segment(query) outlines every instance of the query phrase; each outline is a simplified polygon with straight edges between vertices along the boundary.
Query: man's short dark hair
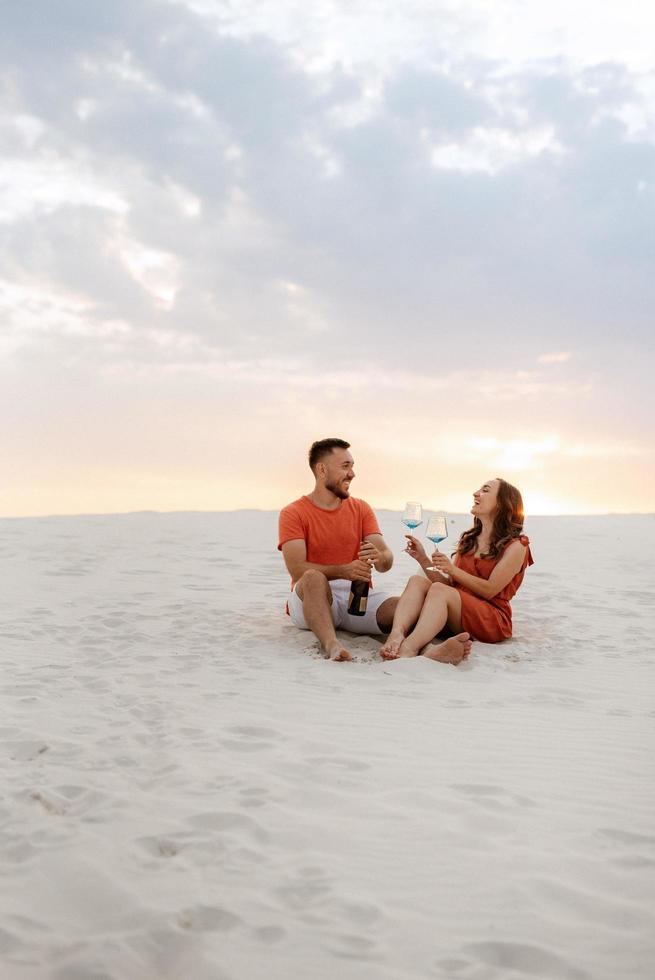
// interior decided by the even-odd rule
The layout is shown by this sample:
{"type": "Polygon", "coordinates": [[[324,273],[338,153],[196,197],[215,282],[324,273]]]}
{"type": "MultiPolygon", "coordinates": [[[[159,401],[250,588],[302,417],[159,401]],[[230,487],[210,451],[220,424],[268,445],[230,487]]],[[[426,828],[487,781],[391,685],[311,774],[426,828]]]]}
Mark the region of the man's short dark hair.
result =
{"type": "Polygon", "coordinates": [[[350,449],[350,444],[344,440],[336,438],[326,438],[313,443],[309,451],[308,458],[310,467],[315,473],[315,467],[319,461],[332,452],[335,448],[346,449],[350,449]]]}

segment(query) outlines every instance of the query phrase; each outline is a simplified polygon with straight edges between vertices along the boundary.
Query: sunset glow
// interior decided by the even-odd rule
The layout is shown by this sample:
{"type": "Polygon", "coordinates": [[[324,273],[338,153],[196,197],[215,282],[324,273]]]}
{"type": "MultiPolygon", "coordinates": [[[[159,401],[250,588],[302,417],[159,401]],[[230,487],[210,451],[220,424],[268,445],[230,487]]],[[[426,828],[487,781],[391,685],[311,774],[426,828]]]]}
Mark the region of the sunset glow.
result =
{"type": "Polygon", "coordinates": [[[0,489],[0,513],[9,516],[139,510],[276,509],[309,488],[306,449],[314,439],[335,435],[351,441],[359,473],[352,491],[380,507],[398,509],[409,496],[453,512],[466,512],[473,488],[497,474],[520,486],[530,513],[654,512],[654,348],[655,84],[650,47],[655,15],[632,3],[604,3],[602,19],[592,3],[540,5],[528,19],[513,0],[429,3],[278,3],[136,0],[100,17],[75,0],[58,17],[40,0],[31,18],[9,9],[3,35],[2,161],[0,165],[0,397],[5,478],[0,489]]]}

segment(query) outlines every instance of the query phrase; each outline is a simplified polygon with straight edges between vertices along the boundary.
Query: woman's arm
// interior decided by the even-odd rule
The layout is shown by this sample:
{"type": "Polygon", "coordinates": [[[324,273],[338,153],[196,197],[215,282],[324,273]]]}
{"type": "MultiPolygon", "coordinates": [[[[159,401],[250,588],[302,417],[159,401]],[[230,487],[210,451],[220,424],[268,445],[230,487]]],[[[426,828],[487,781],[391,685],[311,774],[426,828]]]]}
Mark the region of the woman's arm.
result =
{"type": "Polygon", "coordinates": [[[501,559],[493,570],[488,580],[464,571],[457,566],[444,555],[440,553],[434,556],[434,564],[444,574],[448,574],[454,582],[461,584],[477,595],[488,600],[492,599],[506,587],[512,579],[521,569],[525,556],[527,546],[516,540],[507,547],[501,559]]]}
{"type": "Polygon", "coordinates": [[[429,580],[432,582],[440,582],[446,584],[451,584],[450,576],[444,572],[428,570],[428,567],[432,565],[432,561],[427,555],[422,545],[418,539],[409,533],[404,536],[408,539],[406,553],[416,560],[429,580]]]}

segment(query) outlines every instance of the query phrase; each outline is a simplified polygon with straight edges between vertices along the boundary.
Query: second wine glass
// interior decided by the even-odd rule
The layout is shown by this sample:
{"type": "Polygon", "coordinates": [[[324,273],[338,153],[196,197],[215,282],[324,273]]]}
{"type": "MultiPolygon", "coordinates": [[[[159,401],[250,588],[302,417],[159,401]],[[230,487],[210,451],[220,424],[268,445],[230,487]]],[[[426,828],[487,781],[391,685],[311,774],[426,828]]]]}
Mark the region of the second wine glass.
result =
{"type": "MultiPolygon", "coordinates": [[[[435,549],[440,542],[444,540],[448,535],[447,520],[445,516],[438,515],[430,518],[427,525],[426,532],[426,537],[433,542],[435,549]]],[[[428,570],[436,570],[433,566],[429,566],[428,570]]]]}

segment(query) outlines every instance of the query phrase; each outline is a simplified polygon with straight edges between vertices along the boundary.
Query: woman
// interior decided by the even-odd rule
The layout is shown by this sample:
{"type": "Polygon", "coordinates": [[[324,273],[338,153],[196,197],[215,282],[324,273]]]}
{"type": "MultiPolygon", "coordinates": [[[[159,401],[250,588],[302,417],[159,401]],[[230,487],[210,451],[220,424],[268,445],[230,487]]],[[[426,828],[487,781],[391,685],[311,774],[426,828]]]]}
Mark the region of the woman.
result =
{"type": "Polygon", "coordinates": [[[419,540],[408,534],[407,552],[420,564],[428,578],[416,575],[410,578],[396,608],[391,633],[379,652],[385,660],[421,655],[445,663],[459,663],[470,651],[472,638],[488,643],[498,642],[512,635],[511,609],[509,602],[521,584],[526,568],[533,563],[528,538],[523,535],[523,503],[519,491],[504,480],[497,478],[484,483],[475,493],[471,512],[475,518],[473,527],[461,535],[453,562],[437,550],[429,560],[419,540]],[[445,628],[453,635],[440,644],[430,642],[445,628]],[[437,571],[428,570],[432,565],[437,571]]]}

